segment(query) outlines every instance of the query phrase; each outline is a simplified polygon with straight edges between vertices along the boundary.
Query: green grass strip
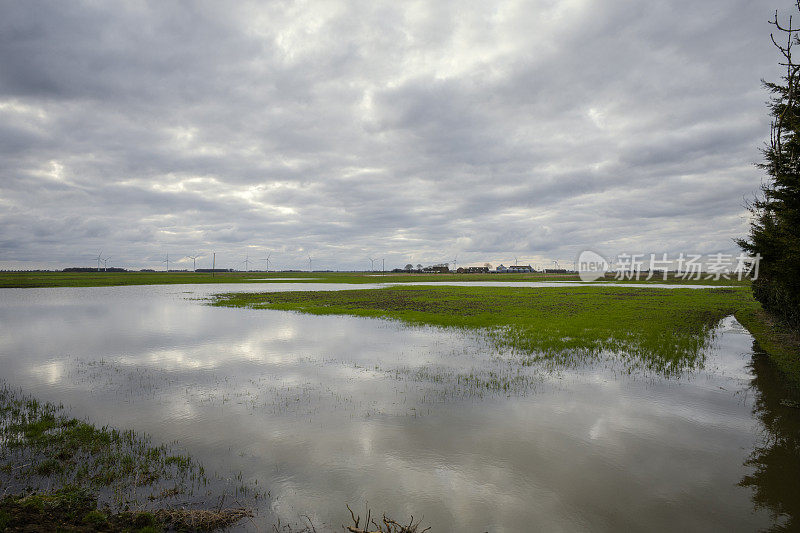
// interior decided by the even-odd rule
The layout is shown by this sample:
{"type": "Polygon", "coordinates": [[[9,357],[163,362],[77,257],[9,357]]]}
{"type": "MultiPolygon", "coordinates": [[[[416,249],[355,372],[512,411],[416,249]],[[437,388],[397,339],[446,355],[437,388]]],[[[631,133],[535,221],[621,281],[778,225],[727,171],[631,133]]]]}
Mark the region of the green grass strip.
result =
{"type": "Polygon", "coordinates": [[[722,318],[740,311],[758,307],[747,287],[703,289],[672,289],[605,287],[573,287],[513,288],[503,287],[402,286],[383,289],[219,295],[213,305],[289,310],[315,314],[338,314],[395,319],[411,324],[478,329],[484,330],[500,347],[527,354],[522,363],[530,363],[539,359],[563,359],[567,361],[608,351],[628,360],[629,367],[643,367],[670,375],[703,366],[703,349],[709,341],[709,334],[722,318]]]}
{"type": "Polygon", "coordinates": [[[777,320],[771,317],[759,306],[751,306],[738,310],[735,317],[753,336],[761,349],[768,354],[781,372],[790,377],[796,386],[800,386],[800,334],[790,331],[777,320]]]}

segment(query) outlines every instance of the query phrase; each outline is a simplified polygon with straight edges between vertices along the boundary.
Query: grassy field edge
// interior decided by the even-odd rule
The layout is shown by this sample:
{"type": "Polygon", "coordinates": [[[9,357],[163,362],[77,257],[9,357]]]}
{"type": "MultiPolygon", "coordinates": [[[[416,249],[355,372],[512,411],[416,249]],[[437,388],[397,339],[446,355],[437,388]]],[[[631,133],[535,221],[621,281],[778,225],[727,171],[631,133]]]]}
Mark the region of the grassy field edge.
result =
{"type": "Polygon", "coordinates": [[[748,330],[760,347],[795,386],[800,387],[800,335],[789,332],[779,323],[765,312],[760,306],[741,308],[735,314],[735,318],[748,330]]]}
{"type": "Polygon", "coordinates": [[[629,369],[645,368],[673,375],[701,366],[703,362],[703,349],[709,341],[709,334],[724,317],[734,314],[737,310],[757,305],[747,288],[669,289],[618,287],[614,286],[521,288],[507,287],[420,286],[405,285],[374,289],[331,291],[306,291],[217,294],[211,305],[294,311],[318,315],[347,315],[395,319],[410,324],[483,330],[499,348],[513,350],[526,365],[541,359],[567,360],[606,352],[625,359],[629,369]]]}
{"type": "MultiPolygon", "coordinates": [[[[454,297],[444,307],[399,308],[388,305],[386,301],[376,301],[368,295],[392,292],[398,294],[409,293],[414,288],[373,289],[356,293],[346,291],[327,294],[315,292],[227,294],[219,295],[213,305],[239,307],[264,308],[320,315],[346,315],[397,320],[413,325],[426,325],[468,328],[488,328],[511,324],[519,321],[511,316],[503,317],[510,309],[500,311],[487,309],[470,315],[459,313],[464,311],[475,312],[462,306],[466,293],[464,288],[443,287],[427,287],[428,296],[438,295],[454,297]]],[[[745,287],[725,291],[729,297],[710,302],[718,289],[709,289],[713,292],[676,292],[650,293],[661,297],[664,314],[653,312],[645,322],[637,322],[640,327],[652,326],[652,321],[669,320],[671,312],[686,313],[689,306],[676,304],[690,295],[698,297],[687,303],[712,312],[709,323],[713,323],[722,314],[732,314],[751,334],[760,346],[793,385],[800,385],[800,336],[789,333],[765,313],[745,287]]],[[[487,290],[474,288],[483,292],[484,302],[519,290],[500,288],[487,290]]],[[[627,289],[608,287],[601,289],[597,286],[596,291],[644,296],[643,289],[627,289]]],[[[549,315],[545,320],[552,325],[570,322],[570,317],[559,312],[549,315]]],[[[569,294],[556,289],[537,290],[538,295],[560,293],[560,300],[569,294]]],[[[674,332],[680,332],[685,324],[676,323],[674,332]]],[[[430,298],[415,297],[416,303],[423,303],[430,298]]],[[[654,342],[664,342],[662,336],[654,342]]],[[[656,311],[649,301],[650,310],[656,311]]],[[[607,328],[604,332],[612,332],[612,328],[607,328]]],[[[644,311],[640,306],[636,313],[644,311]]],[[[668,329],[661,334],[671,333],[668,329]]]]}

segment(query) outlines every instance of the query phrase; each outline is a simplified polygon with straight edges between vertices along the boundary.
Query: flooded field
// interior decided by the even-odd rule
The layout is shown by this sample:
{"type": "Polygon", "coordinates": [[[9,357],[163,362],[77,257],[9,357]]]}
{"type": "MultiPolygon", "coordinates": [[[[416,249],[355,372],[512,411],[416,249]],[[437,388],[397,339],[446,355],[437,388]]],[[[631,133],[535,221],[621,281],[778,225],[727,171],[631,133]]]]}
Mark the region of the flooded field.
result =
{"type": "MultiPolygon", "coordinates": [[[[339,530],[349,517],[345,504],[362,513],[366,506],[402,521],[413,514],[436,531],[727,530],[742,531],[798,526],[800,511],[800,403],[754,346],[751,336],[730,317],[720,324],[702,358],[682,376],[669,378],[617,363],[614,355],[567,365],[520,365],[516,353],[499,351],[477,332],[408,326],[386,320],[208,306],[204,298],[219,292],[266,290],[262,284],[40,289],[3,289],[0,293],[0,377],[43,401],[64,402],[75,417],[149,433],[155,442],[173,442],[222,475],[238,476],[268,493],[256,518],[242,527],[269,530],[276,521],[339,530]]],[[[275,284],[269,290],[339,290],[342,284],[275,284]]]]}

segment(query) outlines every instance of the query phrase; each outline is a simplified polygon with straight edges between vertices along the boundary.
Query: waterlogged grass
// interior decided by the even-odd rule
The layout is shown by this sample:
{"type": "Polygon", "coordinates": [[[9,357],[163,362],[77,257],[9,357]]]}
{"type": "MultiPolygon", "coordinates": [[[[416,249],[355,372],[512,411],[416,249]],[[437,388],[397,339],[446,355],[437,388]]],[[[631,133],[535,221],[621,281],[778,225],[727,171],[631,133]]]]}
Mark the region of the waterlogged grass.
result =
{"type": "MultiPolygon", "coordinates": [[[[40,513],[33,523],[47,531],[51,515],[62,521],[57,529],[77,527],[73,520],[84,521],[77,530],[109,530],[113,524],[125,519],[135,526],[142,513],[119,514],[119,512],[165,505],[176,500],[183,504],[189,501],[215,497],[230,490],[220,478],[207,476],[202,465],[190,456],[174,453],[168,445],[154,446],[146,436],[109,427],[98,427],[66,415],[62,406],[39,402],[33,398],[22,395],[5,386],[0,386],[0,483],[8,496],[0,504],[0,525],[5,519],[7,528],[22,523],[40,513]],[[98,498],[105,504],[105,511],[97,511],[98,498]]],[[[152,526],[157,530],[180,523],[184,520],[197,520],[206,510],[185,508],[183,514],[160,507],[153,522],[138,527],[152,526]]],[[[244,510],[217,511],[230,519],[228,525],[244,517],[244,510]]],[[[216,524],[209,516],[204,522],[216,524]]]]}
{"type": "MultiPolygon", "coordinates": [[[[231,283],[264,283],[279,282],[286,277],[290,283],[384,283],[502,281],[581,281],[576,274],[546,274],[536,273],[514,274],[411,274],[343,272],[247,272],[215,273],[171,272],[22,272],[0,272],[0,288],[69,287],[184,284],[231,283]]],[[[670,276],[666,283],[717,285],[749,285],[748,281],[718,279],[686,280],[670,276]]],[[[648,284],[666,282],[661,279],[646,280],[644,275],[641,280],[615,280],[610,276],[604,281],[616,283],[637,283],[648,284]]]]}
{"type": "Polygon", "coordinates": [[[800,334],[783,325],[779,320],[769,316],[758,306],[743,309],[736,313],[736,318],[743,326],[749,330],[762,350],[767,353],[780,371],[791,379],[795,387],[800,387],[800,334]]]}
{"type": "Polygon", "coordinates": [[[182,510],[132,511],[111,512],[108,508],[99,508],[96,497],[86,490],[78,487],[69,486],[57,490],[25,495],[10,495],[0,500],[0,531],[37,531],[106,532],[111,531],[147,533],[166,531],[212,531],[230,526],[250,514],[242,509],[213,511],[182,510]]]}
{"type": "MultiPolygon", "coordinates": [[[[109,492],[115,503],[122,505],[132,502],[138,487],[148,487],[171,480],[181,492],[193,491],[208,483],[203,467],[187,456],[175,461],[167,446],[152,446],[148,438],[129,431],[122,431],[107,427],[98,428],[88,423],[64,415],[61,407],[17,395],[7,387],[0,390],[0,434],[3,440],[3,446],[0,452],[0,470],[9,486],[21,488],[37,485],[37,481],[65,486],[76,485],[109,492]]],[[[154,499],[158,494],[149,494],[154,499]]]]}
{"type": "Polygon", "coordinates": [[[722,318],[740,311],[757,307],[748,287],[704,289],[663,289],[611,287],[546,287],[542,288],[404,286],[370,290],[320,291],[218,295],[213,305],[300,311],[315,314],[344,314],[395,319],[408,323],[483,330],[499,347],[517,352],[523,365],[540,360],[567,363],[593,358],[603,351],[623,360],[628,369],[643,368],[671,375],[702,366],[704,348],[710,340],[709,334],[722,318]]]}

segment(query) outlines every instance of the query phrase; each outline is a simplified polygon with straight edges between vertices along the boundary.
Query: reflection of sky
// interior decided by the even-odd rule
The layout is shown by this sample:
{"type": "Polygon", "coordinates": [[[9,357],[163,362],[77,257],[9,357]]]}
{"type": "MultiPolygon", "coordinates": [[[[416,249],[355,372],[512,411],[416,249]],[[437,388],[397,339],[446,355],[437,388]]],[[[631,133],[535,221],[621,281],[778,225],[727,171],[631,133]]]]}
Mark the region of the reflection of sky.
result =
{"type": "Polygon", "coordinates": [[[666,382],[652,375],[625,375],[607,364],[548,373],[529,367],[521,371],[530,379],[518,388],[498,395],[455,382],[456,375],[515,375],[505,356],[496,357],[479,338],[451,330],[402,326],[393,322],[359,318],[211,307],[189,300],[221,290],[216,286],[79,289],[3,290],[0,306],[0,375],[42,399],[63,402],[94,422],[146,431],[157,441],[177,440],[210,468],[221,472],[242,471],[272,493],[268,505],[286,521],[308,513],[318,524],[340,525],[345,503],[385,511],[394,517],[422,516],[438,530],[500,531],[628,529],[756,529],[770,522],[765,513],[753,513],[748,490],[735,486],[745,472],[743,463],[757,439],[757,423],[752,416],[752,400],[744,393],[749,375],[745,366],[751,338],[729,322],[722,326],[706,360],[706,370],[666,382]]]}

